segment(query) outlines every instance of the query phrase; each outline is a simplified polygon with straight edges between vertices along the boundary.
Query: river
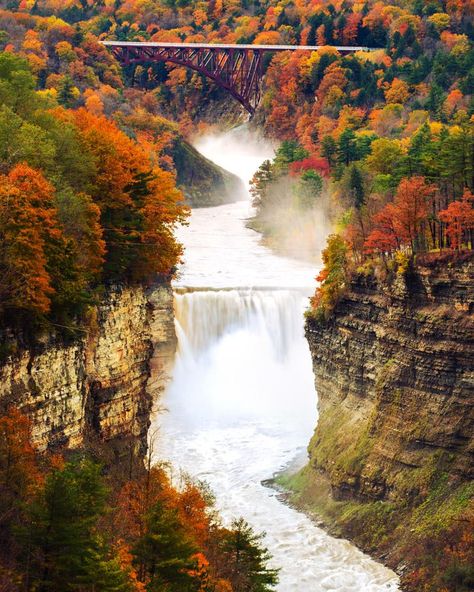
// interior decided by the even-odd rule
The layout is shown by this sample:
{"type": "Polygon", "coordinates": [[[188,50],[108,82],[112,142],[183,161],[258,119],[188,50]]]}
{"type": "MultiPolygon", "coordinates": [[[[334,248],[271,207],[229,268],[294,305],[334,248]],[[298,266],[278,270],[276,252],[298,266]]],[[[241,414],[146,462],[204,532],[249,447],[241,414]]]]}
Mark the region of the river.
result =
{"type": "MultiPolygon", "coordinates": [[[[303,312],[314,286],[317,270],[312,265],[278,256],[261,244],[257,233],[245,227],[245,220],[251,213],[250,202],[245,202],[193,211],[189,226],[182,229],[179,237],[186,247],[185,262],[175,283],[176,326],[179,348],[171,381],[160,403],[167,411],[158,415],[154,427],[159,429],[157,457],[169,461],[176,477],[181,470],[208,483],[216,496],[216,504],[225,522],[242,515],[257,531],[266,531],[265,543],[273,556],[272,565],[281,568],[278,592],[384,592],[399,590],[396,575],[358,550],[349,542],[331,537],[304,515],[282,503],[274,492],[261,483],[303,453],[317,422],[316,397],[309,351],[303,332],[303,312]]],[[[264,158],[271,156],[271,148],[251,136],[237,132],[208,139],[197,146],[205,155],[247,181],[264,158]]]]}

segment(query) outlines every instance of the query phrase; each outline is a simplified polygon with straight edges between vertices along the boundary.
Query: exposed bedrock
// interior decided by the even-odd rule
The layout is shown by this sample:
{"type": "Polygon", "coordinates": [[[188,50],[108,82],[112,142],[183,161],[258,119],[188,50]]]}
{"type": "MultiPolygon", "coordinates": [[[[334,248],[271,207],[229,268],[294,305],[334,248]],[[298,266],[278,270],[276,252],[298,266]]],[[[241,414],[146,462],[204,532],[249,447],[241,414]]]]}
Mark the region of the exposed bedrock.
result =
{"type": "Polygon", "coordinates": [[[4,407],[12,404],[25,412],[31,419],[33,440],[40,450],[64,448],[88,448],[106,450],[110,461],[117,462],[124,458],[142,459],[147,447],[147,435],[154,392],[163,386],[168,365],[174,356],[175,344],[172,291],[166,285],[149,290],[140,287],[116,288],[109,291],[94,311],[83,338],[67,344],[48,337],[33,348],[20,350],[0,366],[0,404],[4,407]],[[149,379],[152,364],[158,370],[155,374],[159,379],[150,384],[149,379]]]}
{"type": "Polygon", "coordinates": [[[406,278],[399,275],[390,286],[361,276],[353,281],[349,291],[338,305],[332,317],[321,323],[308,319],[306,332],[312,354],[320,415],[319,423],[310,446],[311,464],[329,476],[335,497],[349,496],[364,499],[417,499],[440,465],[453,481],[471,479],[473,470],[474,336],[473,313],[474,309],[473,264],[468,264],[457,270],[427,271],[406,278]]]}

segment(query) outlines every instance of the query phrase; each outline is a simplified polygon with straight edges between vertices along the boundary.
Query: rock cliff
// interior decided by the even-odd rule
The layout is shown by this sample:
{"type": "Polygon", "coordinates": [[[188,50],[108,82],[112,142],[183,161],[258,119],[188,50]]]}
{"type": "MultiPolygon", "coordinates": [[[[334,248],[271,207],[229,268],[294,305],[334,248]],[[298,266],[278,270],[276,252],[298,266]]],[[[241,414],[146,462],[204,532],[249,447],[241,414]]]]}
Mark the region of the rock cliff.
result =
{"type": "Polygon", "coordinates": [[[474,264],[470,262],[456,268],[428,269],[397,276],[391,283],[358,275],[328,320],[307,319],[306,333],[312,355],[319,410],[319,422],[309,447],[310,465],[289,482],[296,492],[294,501],[314,510],[338,532],[353,539],[365,549],[381,556],[392,566],[409,574],[411,569],[423,567],[427,544],[439,538],[443,549],[448,531],[461,521],[467,520],[473,493],[474,415],[474,264]]]}
{"type": "Polygon", "coordinates": [[[350,291],[339,304],[332,318],[323,324],[309,319],[306,332],[312,354],[319,401],[320,421],[310,448],[313,465],[329,474],[335,497],[353,496],[363,499],[418,499],[429,475],[420,483],[420,471],[435,470],[440,458],[450,456],[445,468],[451,479],[466,479],[473,476],[474,378],[474,300],[473,267],[469,265],[457,271],[423,272],[406,278],[399,276],[391,286],[361,277],[353,281],[350,291]]]}
{"type": "Polygon", "coordinates": [[[177,183],[183,192],[188,203],[193,207],[203,207],[216,206],[242,200],[248,197],[244,183],[237,176],[222,168],[202,155],[190,144],[179,136],[174,143],[171,153],[174,161],[177,173],[177,183]]]}
{"type": "Polygon", "coordinates": [[[0,366],[0,405],[4,407],[12,404],[24,411],[31,418],[33,440],[40,450],[63,448],[100,448],[107,451],[108,460],[117,462],[126,457],[138,459],[144,456],[147,444],[147,433],[154,389],[162,388],[167,366],[173,356],[175,342],[171,288],[161,286],[148,291],[140,287],[111,289],[104,297],[101,304],[95,309],[82,338],[66,344],[49,336],[33,348],[21,349],[0,366]],[[149,386],[151,363],[162,378],[149,386]]]}

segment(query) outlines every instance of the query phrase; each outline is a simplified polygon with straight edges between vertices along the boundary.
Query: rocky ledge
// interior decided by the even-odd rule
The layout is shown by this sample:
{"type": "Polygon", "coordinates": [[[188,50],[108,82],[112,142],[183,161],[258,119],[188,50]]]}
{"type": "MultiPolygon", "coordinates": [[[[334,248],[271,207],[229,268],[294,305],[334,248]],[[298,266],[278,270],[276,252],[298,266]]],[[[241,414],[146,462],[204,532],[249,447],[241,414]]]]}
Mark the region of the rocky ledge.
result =
{"type": "Polygon", "coordinates": [[[355,277],[328,320],[307,319],[306,333],[312,355],[319,408],[319,422],[309,447],[310,465],[286,483],[296,492],[293,501],[313,510],[334,529],[404,573],[404,585],[410,590],[435,590],[436,574],[431,573],[428,563],[439,551],[441,557],[446,557],[444,549],[447,539],[455,549],[472,517],[474,432],[474,264],[468,262],[453,268],[425,269],[398,276],[390,282],[360,275],[355,277]]]}
{"type": "Polygon", "coordinates": [[[40,450],[86,448],[99,451],[102,458],[106,450],[106,460],[113,463],[144,458],[147,446],[147,436],[154,391],[163,387],[167,367],[173,356],[175,347],[172,291],[167,285],[148,290],[140,287],[116,288],[109,291],[93,313],[83,337],[70,343],[60,343],[48,336],[34,348],[20,350],[0,366],[0,405],[4,408],[12,404],[27,414],[31,420],[33,441],[40,450]],[[157,378],[150,386],[149,379],[152,367],[157,378]]]}

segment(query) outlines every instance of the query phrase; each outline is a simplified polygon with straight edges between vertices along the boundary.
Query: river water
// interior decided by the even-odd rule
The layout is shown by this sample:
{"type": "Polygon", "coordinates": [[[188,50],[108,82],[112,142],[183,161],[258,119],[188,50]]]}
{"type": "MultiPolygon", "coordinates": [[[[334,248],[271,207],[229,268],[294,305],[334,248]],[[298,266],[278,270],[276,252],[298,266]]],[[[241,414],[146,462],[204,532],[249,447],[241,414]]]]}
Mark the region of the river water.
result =
{"type": "MultiPolygon", "coordinates": [[[[176,326],[179,348],[171,381],[160,403],[168,410],[158,415],[154,428],[159,428],[157,458],[169,460],[175,477],[182,471],[209,483],[216,497],[216,504],[226,524],[234,517],[242,516],[258,531],[266,531],[265,543],[273,556],[272,565],[281,568],[278,592],[384,592],[399,590],[395,574],[359,551],[349,542],[331,537],[304,515],[281,503],[274,491],[263,486],[261,482],[303,454],[317,421],[316,401],[310,355],[303,333],[303,312],[314,286],[317,269],[311,265],[277,256],[260,244],[259,235],[245,227],[245,219],[252,213],[249,201],[193,211],[189,227],[181,229],[180,238],[186,248],[185,262],[175,285],[176,326]]],[[[272,155],[271,148],[251,136],[229,134],[202,142],[198,147],[205,155],[247,181],[263,159],[272,155]]]]}

